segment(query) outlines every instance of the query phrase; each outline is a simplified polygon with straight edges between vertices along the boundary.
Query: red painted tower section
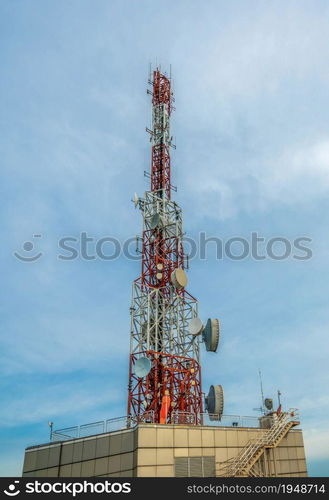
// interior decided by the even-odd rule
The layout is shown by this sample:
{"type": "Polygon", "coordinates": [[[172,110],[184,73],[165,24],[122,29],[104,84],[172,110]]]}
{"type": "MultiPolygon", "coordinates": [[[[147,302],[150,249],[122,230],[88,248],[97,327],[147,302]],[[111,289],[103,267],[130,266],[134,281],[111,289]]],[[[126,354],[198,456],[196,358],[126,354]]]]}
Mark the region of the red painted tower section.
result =
{"type": "Polygon", "coordinates": [[[173,98],[170,79],[157,69],[153,72],[152,91],[147,92],[152,95],[152,130],[150,130],[152,143],[150,191],[146,192],[144,199],[135,200],[143,214],[142,256],[141,277],[134,281],[131,314],[131,342],[129,370],[128,403],[128,415],[134,422],[177,423],[202,424],[203,407],[202,402],[201,373],[199,358],[199,338],[190,334],[188,328],[190,320],[197,317],[197,300],[186,291],[185,259],[182,240],[183,236],[181,211],[176,202],[171,201],[171,166],[170,151],[171,147],[170,122],[173,98]]]}

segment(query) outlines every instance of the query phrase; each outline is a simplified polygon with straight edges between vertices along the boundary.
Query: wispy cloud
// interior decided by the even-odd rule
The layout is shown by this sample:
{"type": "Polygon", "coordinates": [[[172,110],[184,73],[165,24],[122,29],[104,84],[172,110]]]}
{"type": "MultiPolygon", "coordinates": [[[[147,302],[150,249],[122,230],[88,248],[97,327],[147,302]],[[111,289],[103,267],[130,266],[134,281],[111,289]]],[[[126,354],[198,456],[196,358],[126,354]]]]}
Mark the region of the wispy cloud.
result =
{"type": "MultiPolygon", "coordinates": [[[[266,390],[272,398],[280,387],[286,405],[300,406],[309,457],[327,457],[325,424],[317,417],[328,413],[327,329],[328,237],[326,233],[329,183],[328,90],[328,2],[281,1],[269,4],[254,0],[247,8],[244,2],[207,2],[184,0],[161,7],[148,0],[139,2],[99,0],[97,9],[86,0],[52,3],[34,0],[34,9],[22,4],[18,11],[13,2],[2,2],[3,77],[0,82],[2,112],[0,141],[3,175],[1,186],[2,268],[3,296],[0,362],[6,405],[2,410],[2,421],[12,439],[32,440],[26,423],[37,425],[53,414],[63,427],[108,415],[107,401],[113,398],[115,412],[125,407],[129,325],[130,282],[139,274],[139,264],[122,260],[114,262],[58,262],[56,255],[58,237],[86,231],[94,235],[134,236],[141,227],[140,216],[129,203],[134,190],[141,194],[148,185],[142,174],[150,166],[150,153],[145,130],[150,120],[150,105],[145,94],[148,61],[158,58],[166,70],[172,62],[177,110],[174,115],[172,132],[176,137],[177,149],[173,154],[173,183],[180,187],[176,196],[184,210],[186,228],[224,236],[252,230],[294,233],[300,231],[314,234],[314,259],[301,267],[300,263],[200,262],[191,262],[192,293],[200,298],[200,315],[222,316],[223,342],[219,356],[203,355],[204,385],[224,382],[227,413],[248,413],[259,404],[257,369],[262,368],[266,390]],[[46,256],[34,265],[23,265],[11,255],[37,232],[43,233],[40,248],[46,256]]],[[[21,457],[17,447],[17,470],[19,474],[21,457]]]]}

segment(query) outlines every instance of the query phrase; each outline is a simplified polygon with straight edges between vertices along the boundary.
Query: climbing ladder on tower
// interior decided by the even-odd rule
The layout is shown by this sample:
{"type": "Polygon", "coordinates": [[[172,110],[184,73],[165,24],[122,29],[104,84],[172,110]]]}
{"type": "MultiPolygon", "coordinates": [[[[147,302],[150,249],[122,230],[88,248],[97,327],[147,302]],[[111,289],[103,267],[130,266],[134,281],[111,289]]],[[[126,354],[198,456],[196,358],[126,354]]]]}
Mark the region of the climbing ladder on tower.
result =
{"type": "Polygon", "coordinates": [[[262,431],[260,436],[249,441],[245,447],[238,453],[238,455],[221,464],[221,469],[218,475],[226,477],[244,477],[259,476],[252,469],[255,464],[264,453],[266,449],[277,447],[281,441],[287,434],[292,427],[299,425],[298,413],[296,409],[290,409],[289,412],[282,412],[280,415],[274,414],[270,417],[272,420],[272,426],[268,429],[262,431]]]}

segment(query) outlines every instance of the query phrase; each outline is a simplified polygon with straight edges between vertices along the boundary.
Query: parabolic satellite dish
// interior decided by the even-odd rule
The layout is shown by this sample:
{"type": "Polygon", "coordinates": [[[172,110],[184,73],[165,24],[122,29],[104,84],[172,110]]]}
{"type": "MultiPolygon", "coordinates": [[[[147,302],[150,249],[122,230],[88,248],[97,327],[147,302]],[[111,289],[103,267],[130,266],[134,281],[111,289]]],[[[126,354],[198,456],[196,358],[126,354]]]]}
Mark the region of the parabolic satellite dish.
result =
{"type": "Polygon", "coordinates": [[[180,268],[176,268],[171,274],[171,281],[175,288],[180,289],[187,286],[187,276],[184,270],[180,268]]]}
{"type": "Polygon", "coordinates": [[[146,357],[141,357],[136,361],[135,366],[135,375],[140,378],[145,377],[150,372],[151,368],[151,361],[146,357]]]}
{"type": "Polygon", "coordinates": [[[223,389],[221,385],[211,385],[209,391],[208,395],[206,398],[206,408],[209,414],[210,420],[220,420],[222,416],[224,409],[224,396],[223,389]]]}
{"type": "Polygon", "coordinates": [[[265,406],[268,410],[272,410],[273,408],[273,399],[269,398],[265,398],[264,402],[265,406]]]}
{"type": "Polygon", "coordinates": [[[207,351],[216,352],[218,347],[220,335],[220,323],[218,319],[208,319],[205,327],[203,331],[203,338],[206,348],[207,351]]]}
{"type": "Polygon", "coordinates": [[[133,200],[135,207],[137,207],[139,199],[139,198],[136,192],[134,194],[133,200]]]}
{"type": "Polygon", "coordinates": [[[193,318],[192,318],[189,324],[188,330],[190,334],[195,336],[199,335],[202,331],[204,327],[202,321],[197,317],[193,318]]]}
{"type": "Polygon", "coordinates": [[[154,213],[156,214],[153,214],[150,220],[150,227],[151,229],[155,229],[159,226],[161,222],[161,218],[159,213],[154,213]]]}

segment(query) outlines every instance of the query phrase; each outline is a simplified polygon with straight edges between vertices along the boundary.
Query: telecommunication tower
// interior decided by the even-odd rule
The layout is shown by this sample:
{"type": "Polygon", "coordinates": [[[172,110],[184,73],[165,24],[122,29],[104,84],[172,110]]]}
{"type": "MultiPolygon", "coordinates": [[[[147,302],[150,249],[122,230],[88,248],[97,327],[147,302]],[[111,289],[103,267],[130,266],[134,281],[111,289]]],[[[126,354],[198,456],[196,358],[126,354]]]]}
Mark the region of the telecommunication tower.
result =
{"type": "Polygon", "coordinates": [[[64,468],[66,477],[104,476],[145,477],[286,477],[307,475],[302,435],[300,430],[289,432],[299,424],[297,409],[282,411],[279,391],[279,408],[273,411],[273,398],[265,398],[261,381],[262,415],[256,421],[259,427],[252,425],[253,437],[250,441],[250,421],[239,417],[228,425],[235,428],[234,433],[227,427],[228,419],[224,426],[213,425],[213,442],[205,442],[203,438],[196,449],[191,441],[195,426],[208,432],[209,420],[221,420],[224,406],[222,385],[211,385],[207,397],[202,393],[200,351],[202,343],[209,352],[217,352],[221,328],[218,319],[209,319],[203,324],[198,314],[198,302],[187,290],[187,278],[188,260],[184,252],[182,211],[172,197],[170,150],[173,146],[170,130],[170,119],[173,108],[171,78],[156,68],[149,82],[153,88],[147,92],[152,96],[152,128],[147,130],[151,137],[151,170],[146,175],[150,180],[150,187],[140,199],[135,193],[133,201],[142,213],[143,223],[142,235],[137,238],[137,249],[141,254],[141,275],[133,283],[132,291],[128,397],[128,417],[116,418],[75,427],[53,430],[53,424],[50,420],[50,443],[27,447],[25,454],[23,476],[62,476],[64,468]],[[188,442],[183,454],[177,442],[169,443],[164,465],[157,457],[159,441],[165,439],[168,428],[174,429],[175,436],[187,435],[188,442]],[[94,449],[94,460],[86,460],[85,453],[72,457],[75,446],[94,449]],[[114,445],[124,439],[127,445],[137,441],[137,445],[131,453],[126,453],[128,448],[114,445]],[[101,440],[112,444],[105,449],[97,444],[101,440]],[[154,458],[146,462],[144,457],[148,449],[154,458]],[[145,431],[149,423],[154,430],[151,434],[145,431]],[[67,464],[70,450],[73,464],[67,464]]]}
{"type": "MultiPolygon", "coordinates": [[[[135,194],[133,202],[140,209],[143,219],[143,229],[142,236],[137,238],[137,247],[141,247],[141,276],[133,282],[131,313],[131,329],[128,398],[128,416],[133,422],[174,423],[202,425],[204,417],[200,359],[200,343],[204,342],[207,350],[216,352],[219,340],[219,320],[209,319],[205,327],[198,316],[198,301],[186,290],[188,261],[184,253],[183,242],[182,209],[171,198],[171,193],[174,188],[171,183],[171,164],[170,151],[173,146],[170,130],[170,120],[174,100],[171,85],[171,79],[156,68],[149,82],[152,88],[148,92],[152,97],[152,129],[147,129],[151,136],[152,149],[151,156],[151,174],[146,174],[150,181],[150,190],[145,192],[144,197],[140,198],[135,194]]],[[[213,419],[220,419],[223,409],[223,395],[222,386],[211,386],[206,402],[206,408],[213,419]]]]}

